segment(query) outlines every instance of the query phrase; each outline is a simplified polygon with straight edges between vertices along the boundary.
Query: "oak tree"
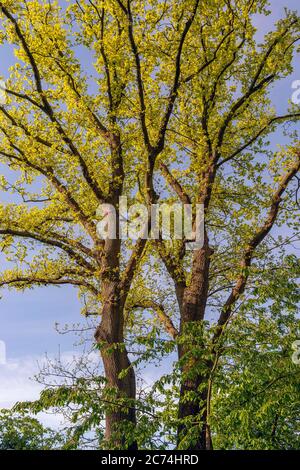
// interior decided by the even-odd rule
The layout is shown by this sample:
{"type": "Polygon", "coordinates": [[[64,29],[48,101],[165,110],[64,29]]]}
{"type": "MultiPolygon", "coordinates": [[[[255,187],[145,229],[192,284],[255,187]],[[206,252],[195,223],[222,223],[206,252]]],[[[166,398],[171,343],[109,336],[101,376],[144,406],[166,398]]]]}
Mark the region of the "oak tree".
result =
{"type": "MultiPolygon", "coordinates": [[[[212,447],[210,408],[214,373],[222,356],[226,334],[235,316],[243,314],[242,305],[246,295],[255,299],[258,295],[256,290],[277,264],[281,267],[285,258],[282,247],[286,249],[298,234],[296,189],[300,162],[300,150],[296,127],[285,128],[289,144],[272,152],[266,139],[277,127],[297,122],[300,117],[299,107],[292,104],[284,114],[277,114],[269,94],[274,84],[291,73],[300,32],[300,20],[295,12],[287,12],[260,44],[254,27],[255,15],[268,15],[268,2],[264,0],[185,0],[181,2],[154,0],[80,0],[63,5],[53,1],[6,1],[1,1],[1,43],[13,45],[15,63],[6,82],[6,103],[0,106],[1,162],[17,175],[12,183],[6,174],[1,180],[2,190],[13,193],[17,201],[1,204],[1,250],[15,266],[2,272],[0,284],[16,289],[45,285],[75,285],[85,300],[87,314],[96,312],[100,318],[94,335],[102,357],[110,402],[106,410],[106,446],[137,448],[134,432],[136,424],[136,388],[135,369],[127,350],[126,341],[130,335],[137,339],[142,316],[151,313],[170,337],[178,352],[177,376],[180,387],[176,422],[178,448],[208,449],[212,447]],[[152,205],[162,201],[189,204],[202,204],[205,212],[204,244],[193,251],[187,251],[187,240],[148,240],[142,236],[138,240],[102,239],[97,234],[97,210],[100,204],[112,204],[119,220],[119,196],[147,205],[150,217],[152,205]],[[271,235],[275,228],[288,227],[276,241],[271,235]],[[173,292],[172,302],[166,294],[171,279],[173,292]]],[[[296,285],[291,284],[287,295],[295,293],[296,285]]]]}

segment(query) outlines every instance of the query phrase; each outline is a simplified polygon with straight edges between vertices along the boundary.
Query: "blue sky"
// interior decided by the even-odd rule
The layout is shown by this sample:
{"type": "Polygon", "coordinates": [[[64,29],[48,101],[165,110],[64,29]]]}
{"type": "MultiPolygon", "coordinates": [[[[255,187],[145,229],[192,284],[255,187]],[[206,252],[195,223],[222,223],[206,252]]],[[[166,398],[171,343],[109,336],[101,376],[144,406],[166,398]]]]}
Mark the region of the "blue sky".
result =
{"type": "MultiPolygon", "coordinates": [[[[40,388],[28,379],[37,369],[36,360],[43,357],[45,352],[52,354],[57,353],[60,344],[61,351],[69,352],[73,350],[72,337],[66,335],[62,336],[57,334],[54,327],[56,321],[62,324],[80,322],[80,305],[75,288],[70,287],[52,288],[38,288],[23,293],[3,292],[0,302],[0,339],[6,343],[8,365],[0,365],[0,406],[10,406],[13,402],[22,398],[27,399],[35,398],[40,388]]],[[[275,88],[272,94],[273,101],[280,113],[285,112],[292,93],[291,87],[293,80],[300,80],[299,55],[295,62],[295,72],[275,88]]],[[[272,13],[267,19],[258,17],[256,22],[259,29],[258,33],[259,37],[263,37],[264,33],[271,29],[275,20],[282,16],[284,6],[294,10],[299,9],[299,0],[275,0],[271,1],[272,13]]],[[[5,50],[0,48],[0,75],[6,76],[8,67],[12,64],[12,60],[5,50]]],[[[282,135],[278,132],[272,138],[272,147],[276,147],[277,142],[282,142],[282,135]]],[[[82,57],[83,64],[88,66],[87,57],[82,57]]]]}

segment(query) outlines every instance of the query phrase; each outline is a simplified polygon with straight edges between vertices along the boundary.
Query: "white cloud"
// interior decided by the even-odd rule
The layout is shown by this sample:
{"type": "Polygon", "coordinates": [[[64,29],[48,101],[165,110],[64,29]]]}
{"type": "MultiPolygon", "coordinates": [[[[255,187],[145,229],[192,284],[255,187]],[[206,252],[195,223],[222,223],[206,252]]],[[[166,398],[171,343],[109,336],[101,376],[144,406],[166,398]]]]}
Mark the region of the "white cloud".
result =
{"type": "Polygon", "coordinates": [[[32,377],[38,372],[37,361],[37,357],[29,357],[27,358],[8,360],[6,364],[0,365],[0,408],[9,408],[14,405],[18,401],[25,401],[37,399],[42,386],[29,378],[32,377]]]}
{"type": "MultiPolygon", "coordinates": [[[[39,369],[38,363],[41,364],[45,358],[44,356],[28,356],[30,357],[23,358],[9,359],[6,364],[0,364],[0,408],[11,408],[17,401],[32,401],[38,399],[43,386],[34,380],[34,376],[38,373],[39,369]]],[[[37,415],[37,418],[46,426],[56,429],[63,423],[63,417],[59,414],[42,412],[37,415]]],[[[75,355],[71,353],[66,353],[64,358],[70,358],[75,355]]]]}

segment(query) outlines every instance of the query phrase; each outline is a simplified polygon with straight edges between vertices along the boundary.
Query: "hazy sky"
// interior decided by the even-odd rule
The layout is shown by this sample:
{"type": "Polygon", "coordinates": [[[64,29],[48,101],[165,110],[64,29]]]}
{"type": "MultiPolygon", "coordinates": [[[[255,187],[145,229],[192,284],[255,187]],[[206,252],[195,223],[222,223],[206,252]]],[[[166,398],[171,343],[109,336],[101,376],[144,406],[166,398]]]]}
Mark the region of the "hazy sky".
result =
{"type": "MultiPolygon", "coordinates": [[[[20,399],[30,399],[36,397],[39,389],[37,385],[29,381],[27,377],[33,375],[36,370],[36,359],[41,358],[46,351],[50,353],[57,353],[59,343],[62,351],[72,351],[72,339],[67,336],[58,336],[54,329],[55,321],[62,324],[80,321],[80,307],[75,288],[69,287],[57,288],[51,287],[49,288],[36,288],[25,293],[3,292],[0,301],[0,340],[5,341],[7,350],[7,365],[0,365],[0,406],[8,406],[20,399]]],[[[281,16],[285,6],[293,10],[299,9],[299,0],[271,0],[272,10],[272,15],[267,18],[257,18],[258,31],[259,37],[263,37],[264,33],[272,28],[272,24],[281,16]]],[[[272,94],[273,100],[279,112],[285,112],[292,92],[291,85],[294,80],[300,80],[299,56],[295,64],[294,74],[276,87],[272,94]]],[[[8,67],[11,63],[11,59],[0,47],[0,75],[6,76],[8,67]]],[[[276,133],[272,139],[272,146],[276,147],[280,134],[276,133]]],[[[83,63],[87,64],[88,58],[83,56],[83,63]]]]}

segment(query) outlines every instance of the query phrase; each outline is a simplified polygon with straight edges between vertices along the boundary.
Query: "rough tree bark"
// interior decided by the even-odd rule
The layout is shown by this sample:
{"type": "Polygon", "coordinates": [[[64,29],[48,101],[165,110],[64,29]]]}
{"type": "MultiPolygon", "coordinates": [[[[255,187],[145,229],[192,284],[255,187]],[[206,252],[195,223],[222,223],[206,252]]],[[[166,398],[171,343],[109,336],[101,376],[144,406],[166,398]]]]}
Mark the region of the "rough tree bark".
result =
{"type": "MultiPolygon", "coordinates": [[[[268,235],[276,221],[280,207],[281,199],[289,184],[300,168],[300,153],[296,150],[295,162],[281,178],[276,191],[272,195],[270,207],[265,220],[249,241],[240,262],[241,272],[221,311],[217,324],[217,328],[212,339],[211,351],[211,356],[203,359],[204,372],[193,374],[193,369],[197,364],[198,358],[193,358],[193,346],[192,342],[179,343],[178,353],[179,359],[183,364],[178,417],[181,422],[178,428],[178,446],[182,438],[190,429],[191,423],[187,423],[188,429],[184,422],[185,419],[195,417],[195,421],[193,425],[198,427],[195,441],[191,443],[190,449],[203,450],[212,450],[213,446],[207,412],[211,396],[211,386],[210,381],[212,372],[218,359],[218,351],[217,344],[232,314],[233,308],[236,303],[245,290],[249,276],[249,272],[255,251],[268,235]],[[196,393],[196,398],[187,400],[185,396],[190,392],[196,393]],[[185,355],[189,355],[188,361],[184,361],[185,355]]],[[[182,289],[178,283],[176,288],[177,298],[180,310],[181,320],[180,333],[184,334],[185,327],[193,322],[200,322],[204,320],[209,287],[210,259],[213,252],[210,247],[208,236],[205,229],[204,243],[202,249],[195,252],[193,258],[191,283],[182,289]]],[[[206,211],[208,208],[215,176],[215,169],[213,169],[209,178],[205,182],[201,200],[206,211]]],[[[204,354],[208,345],[203,344],[204,354]]]]}
{"type": "MultiPolygon", "coordinates": [[[[204,362],[201,369],[201,373],[195,373],[195,368],[199,359],[193,355],[195,345],[190,342],[179,343],[178,348],[178,358],[181,363],[182,380],[180,390],[180,397],[178,413],[178,417],[181,423],[178,428],[178,446],[182,438],[191,428],[191,423],[185,424],[185,420],[190,417],[196,417],[192,425],[197,436],[195,441],[191,446],[192,449],[202,450],[211,449],[212,445],[210,433],[207,425],[205,404],[207,399],[208,391],[209,364],[204,362]],[[187,395],[201,389],[201,393],[197,394],[196,398],[187,400],[187,395]],[[184,359],[188,356],[188,360],[184,359]]],[[[180,334],[185,334],[188,326],[203,321],[205,313],[209,285],[208,280],[209,268],[212,251],[209,246],[207,234],[205,238],[203,249],[195,251],[193,263],[194,267],[192,278],[190,285],[185,288],[183,294],[179,300],[179,304],[181,316],[180,329],[180,334]]]]}
{"type": "MultiPolygon", "coordinates": [[[[211,364],[204,357],[201,366],[201,372],[195,372],[195,367],[199,358],[193,356],[194,345],[190,342],[184,342],[182,345],[179,341],[178,352],[178,356],[179,360],[182,364],[182,376],[178,414],[180,424],[178,428],[177,439],[179,445],[182,437],[188,430],[185,424],[185,420],[189,417],[195,417],[192,427],[196,434],[195,442],[191,444],[191,448],[199,450],[212,449],[212,442],[210,432],[207,423],[207,414],[205,405],[208,394],[208,382],[211,364]],[[195,393],[201,389],[201,393],[196,393],[196,399],[187,399],[189,392],[195,393]],[[184,359],[188,356],[188,360],[184,359]]],[[[180,332],[183,336],[188,326],[197,323],[198,325],[203,321],[205,314],[208,295],[209,283],[210,262],[213,251],[210,247],[208,235],[206,227],[204,227],[204,238],[202,248],[194,252],[192,263],[192,273],[190,283],[183,291],[182,295],[177,296],[180,312],[180,332]]],[[[214,163],[214,157],[210,156],[208,162],[207,167],[199,177],[199,183],[200,193],[198,199],[198,203],[203,204],[205,215],[208,209],[211,197],[212,190],[215,178],[216,170],[214,163]]],[[[191,427],[187,422],[188,427],[191,427]]]]}
{"type": "MultiPolygon", "coordinates": [[[[113,410],[107,411],[106,416],[105,438],[108,443],[112,441],[118,447],[124,448],[125,444],[125,435],[118,436],[120,429],[117,427],[122,423],[127,422],[136,425],[136,415],[134,403],[136,396],[136,389],[135,374],[130,362],[124,342],[124,302],[121,296],[120,286],[119,269],[120,240],[108,240],[105,242],[104,253],[102,260],[102,298],[103,306],[101,314],[101,322],[96,331],[95,338],[98,343],[104,367],[105,375],[107,382],[107,386],[112,388],[117,392],[116,398],[124,398],[129,400],[129,406],[126,408],[117,403],[113,410]],[[120,378],[120,373],[127,371],[125,375],[120,378]]],[[[137,443],[134,441],[125,446],[129,450],[137,449],[137,443]]]]}

